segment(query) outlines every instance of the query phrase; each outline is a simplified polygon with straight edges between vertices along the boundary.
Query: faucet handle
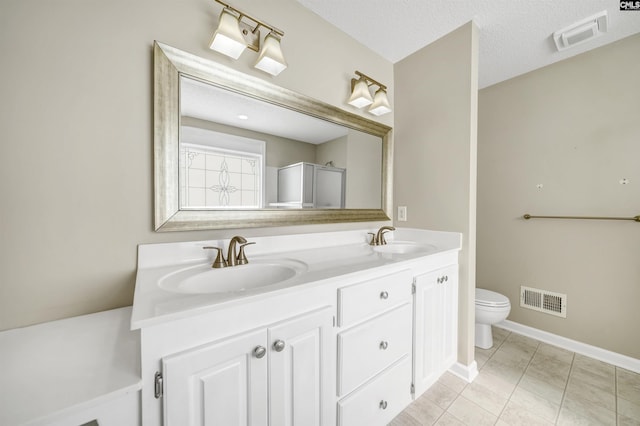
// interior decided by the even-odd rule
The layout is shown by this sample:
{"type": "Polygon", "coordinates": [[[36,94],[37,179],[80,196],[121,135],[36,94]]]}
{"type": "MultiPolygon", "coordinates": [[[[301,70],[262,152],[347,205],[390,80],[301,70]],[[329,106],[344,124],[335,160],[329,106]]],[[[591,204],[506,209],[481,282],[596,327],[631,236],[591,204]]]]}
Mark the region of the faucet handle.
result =
{"type": "Polygon", "coordinates": [[[371,235],[371,239],[369,243],[369,245],[373,246],[377,245],[376,242],[376,237],[375,233],[369,232],[366,234],[371,235]]]}
{"type": "Polygon", "coordinates": [[[212,265],[212,268],[222,268],[227,266],[227,263],[224,258],[222,254],[222,249],[221,249],[217,247],[210,246],[206,246],[202,248],[205,249],[213,249],[217,250],[217,254],[215,259],[212,265]]]}
{"type": "Polygon", "coordinates": [[[239,265],[243,265],[249,263],[249,262],[246,256],[244,248],[248,245],[251,245],[256,243],[254,242],[247,242],[247,243],[240,245],[240,249],[239,253],[237,257],[237,264],[239,265]]]}

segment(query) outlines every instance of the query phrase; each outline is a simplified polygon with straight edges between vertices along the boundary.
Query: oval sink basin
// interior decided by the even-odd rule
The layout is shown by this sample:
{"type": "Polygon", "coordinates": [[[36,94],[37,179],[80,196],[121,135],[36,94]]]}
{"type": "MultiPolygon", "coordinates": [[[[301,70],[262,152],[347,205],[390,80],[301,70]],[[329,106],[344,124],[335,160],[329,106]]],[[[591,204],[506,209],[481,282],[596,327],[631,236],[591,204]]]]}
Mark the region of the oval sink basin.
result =
{"type": "Polygon", "coordinates": [[[409,241],[393,241],[395,242],[390,242],[385,245],[375,246],[372,247],[374,251],[381,253],[400,254],[425,253],[435,251],[436,247],[432,245],[428,244],[422,244],[409,241]]]}
{"type": "Polygon", "coordinates": [[[162,289],[176,293],[199,294],[241,292],[275,284],[289,279],[307,270],[307,265],[301,262],[289,259],[284,260],[262,261],[249,262],[249,264],[223,268],[213,268],[208,264],[189,267],[171,273],[161,278],[158,284],[162,289]]]}

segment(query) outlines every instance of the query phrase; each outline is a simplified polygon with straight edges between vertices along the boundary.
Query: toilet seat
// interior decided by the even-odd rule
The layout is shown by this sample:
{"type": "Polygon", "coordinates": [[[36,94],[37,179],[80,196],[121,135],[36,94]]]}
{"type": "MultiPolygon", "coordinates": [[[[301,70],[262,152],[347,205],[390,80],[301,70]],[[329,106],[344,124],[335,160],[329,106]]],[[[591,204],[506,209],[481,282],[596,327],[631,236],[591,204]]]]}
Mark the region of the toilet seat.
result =
{"type": "Polygon", "coordinates": [[[510,306],[510,302],[508,298],[503,295],[486,289],[476,288],[475,293],[475,304],[479,306],[490,307],[495,307],[497,308],[510,306]]]}

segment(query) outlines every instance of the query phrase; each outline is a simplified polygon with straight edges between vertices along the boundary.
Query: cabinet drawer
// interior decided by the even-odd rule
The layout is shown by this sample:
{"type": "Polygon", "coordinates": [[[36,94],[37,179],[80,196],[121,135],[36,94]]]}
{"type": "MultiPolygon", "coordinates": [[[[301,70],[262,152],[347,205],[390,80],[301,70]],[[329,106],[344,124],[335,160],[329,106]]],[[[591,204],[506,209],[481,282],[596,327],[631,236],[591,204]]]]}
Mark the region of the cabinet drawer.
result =
{"type": "Polygon", "coordinates": [[[411,290],[413,278],[409,269],[378,278],[338,289],[338,325],[342,327],[353,324],[366,318],[379,314],[390,308],[411,300],[412,294],[411,290]]]}
{"type": "Polygon", "coordinates": [[[412,306],[409,302],[399,307],[382,315],[339,334],[338,339],[338,392],[340,396],[347,394],[399,359],[404,355],[411,352],[412,336],[412,306]]]}
{"type": "Polygon", "coordinates": [[[343,426],[354,426],[365,425],[369,426],[386,425],[410,403],[412,398],[410,389],[411,381],[411,357],[407,355],[399,361],[361,389],[338,403],[338,425],[343,426]]]}

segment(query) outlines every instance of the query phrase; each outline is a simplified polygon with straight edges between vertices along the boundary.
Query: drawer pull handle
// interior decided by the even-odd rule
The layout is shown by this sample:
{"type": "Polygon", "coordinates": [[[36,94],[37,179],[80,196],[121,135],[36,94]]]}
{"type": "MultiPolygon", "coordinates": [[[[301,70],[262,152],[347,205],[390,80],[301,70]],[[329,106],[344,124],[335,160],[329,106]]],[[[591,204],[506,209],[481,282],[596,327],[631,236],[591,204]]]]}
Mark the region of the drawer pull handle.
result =
{"type": "Polygon", "coordinates": [[[384,410],[386,409],[388,404],[387,401],[383,400],[381,400],[379,404],[379,407],[384,410]]]}
{"type": "Polygon", "coordinates": [[[386,341],[381,341],[379,346],[381,350],[386,350],[388,347],[388,342],[386,341]]]}
{"type": "Polygon", "coordinates": [[[388,299],[388,295],[389,296],[387,291],[382,291],[380,294],[380,298],[383,299],[388,299]]]}
{"type": "Polygon", "coordinates": [[[265,356],[266,352],[266,348],[265,348],[262,346],[258,346],[254,349],[253,353],[256,358],[262,358],[265,356]]]}
{"type": "Polygon", "coordinates": [[[273,349],[277,352],[280,352],[284,350],[285,346],[285,342],[281,340],[276,340],[273,345],[273,349]]]}

